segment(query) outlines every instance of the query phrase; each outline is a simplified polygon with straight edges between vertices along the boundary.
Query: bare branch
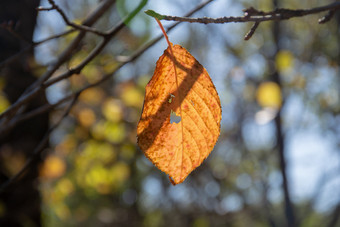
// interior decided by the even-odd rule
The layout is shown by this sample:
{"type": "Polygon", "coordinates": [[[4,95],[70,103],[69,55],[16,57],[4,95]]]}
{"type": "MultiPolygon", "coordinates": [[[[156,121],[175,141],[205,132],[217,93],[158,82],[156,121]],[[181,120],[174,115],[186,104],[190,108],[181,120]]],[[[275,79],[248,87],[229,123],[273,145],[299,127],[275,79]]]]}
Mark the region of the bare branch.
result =
{"type": "Polygon", "coordinates": [[[37,46],[41,45],[42,44],[51,40],[59,38],[69,34],[77,30],[73,29],[69,29],[71,30],[68,30],[59,34],[53,35],[51,36],[36,42],[34,42],[30,45],[23,49],[17,53],[8,58],[2,62],[0,62],[0,68],[1,68],[11,63],[23,54],[30,50],[31,50],[37,46]]]}
{"type": "Polygon", "coordinates": [[[32,165],[33,163],[37,161],[44,150],[52,132],[60,125],[62,121],[70,112],[72,108],[75,104],[79,96],[75,96],[70,104],[65,110],[63,114],[59,120],[49,129],[35,149],[33,153],[26,162],[22,169],[16,174],[0,186],[0,193],[4,192],[9,186],[20,178],[32,165]]]}
{"type": "MultiPolygon", "coordinates": [[[[46,112],[61,105],[71,99],[76,95],[80,95],[84,91],[90,88],[97,86],[102,83],[108,79],[117,72],[120,68],[129,63],[133,61],[142,55],[145,51],[151,47],[163,38],[163,35],[159,35],[159,36],[144,45],[138,49],[135,53],[130,56],[126,58],[126,60],[121,62],[113,71],[103,76],[103,78],[92,84],[90,84],[77,91],[76,93],[68,95],[61,100],[54,104],[47,104],[21,116],[20,115],[11,120],[10,122],[2,127],[1,126],[0,135],[24,120],[26,120],[33,117],[46,112]]],[[[78,67],[84,64],[84,62],[87,58],[85,60],[73,69],[67,71],[54,79],[46,81],[44,87],[50,86],[53,84],[74,74],[78,67]]],[[[208,4],[214,0],[209,0],[204,2],[199,5],[194,9],[187,13],[185,16],[190,16],[201,9],[208,4]]],[[[176,22],[165,31],[169,32],[178,25],[180,24],[180,22],[176,22]]],[[[32,91],[37,93],[38,91],[32,91]]],[[[33,93],[29,95],[33,95],[33,93]]]]}
{"type": "MultiPolygon", "coordinates": [[[[32,117],[43,113],[62,104],[71,99],[73,99],[71,103],[65,111],[63,115],[57,123],[51,127],[37,147],[34,152],[34,153],[26,163],[22,169],[14,176],[6,182],[0,186],[0,193],[2,192],[21,177],[39,157],[43,151],[43,149],[49,138],[51,133],[59,126],[62,121],[69,113],[72,108],[75,104],[78,98],[82,92],[90,88],[97,86],[102,83],[108,79],[122,67],[126,64],[133,61],[153,45],[159,41],[163,37],[161,35],[149,43],[148,43],[138,50],[129,58],[129,61],[122,62],[119,66],[110,73],[105,75],[103,78],[92,84],[87,85],[75,93],[65,97],[57,103],[52,105],[51,104],[47,104],[31,112],[26,114],[19,118],[14,122],[6,127],[8,130],[8,126],[12,127],[21,121],[26,120],[32,117]]],[[[199,5],[193,10],[189,12],[186,16],[190,16],[194,13],[201,9],[208,4],[214,0],[209,0],[199,5]]],[[[167,29],[167,32],[171,30],[179,24],[179,22],[173,25],[167,29]]],[[[111,33],[114,34],[118,31],[112,29],[111,33]]],[[[129,19],[129,16],[128,16],[125,21],[129,19]]],[[[101,47],[103,45],[99,45],[98,48],[101,47]]],[[[121,26],[116,26],[117,28],[121,26]]],[[[3,132],[5,130],[0,130],[3,132]]]]}
{"type": "Polygon", "coordinates": [[[326,11],[336,11],[340,9],[340,2],[336,2],[325,6],[308,9],[301,9],[295,10],[280,8],[273,11],[267,12],[259,11],[251,7],[251,8],[244,10],[244,16],[240,17],[231,17],[211,18],[207,17],[201,18],[193,18],[164,15],[159,14],[151,10],[146,11],[147,14],[160,20],[175,21],[194,23],[199,23],[208,24],[213,23],[218,24],[236,22],[234,23],[251,22],[278,21],[283,20],[287,20],[291,18],[297,17],[301,17],[326,11]]]}
{"type": "Polygon", "coordinates": [[[248,33],[245,35],[244,40],[248,40],[252,37],[255,32],[257,28],[260,23],[261,22],[255,22],[248,33]]]}
{"type": "MultiPolygon", "coordinates": [[[[7,110],[0,114],[0,119],[2,119],[1,123],[3,128],[5,124],[9,122],[15,115],[19,109],[29,103],[32,98],[36,96],[39,92],[44,89],[43,82],[50,78],[57,69],[75,53],[81,41],[87,32],[81,31],[78,35],[60,55],[54,65],[39,78],[39,80],[26,89],[16,102],[11,105],[7,110]]],[[[82,25],[90,26],[94,24],[102,15],[116,0],[105,0],[107,1],[102,1],[100,5],[86,18],[82,25]]]]}
{"type": "Polygon", "coordinates": [[[324,17],[320,18],[318,22],[320,23],[318,24],[323,24],[329,21],[330,20],[331,20],[335,13],[335,10],[330,10],[324,17]]]}
{"type": "Polygon", "coordinates": [[[35,9],[38,11],[48,11],[55,10],[55,8],[53,7],[47,7],[49,8],[40,6],[35,9]]]}
{"type": "Polygon", "coordinates": [[[90,32],[100,36],[104,36],[108,35],[104,32],[102,32],[94,28],[84,25],[74,24],[76,23],[71,22],[63,11],[54,1],[55,0],[48,0],[49,2],[52,6],[51,8],[44,9],[44,10],[48,10],[55,9],[61,16],[66,24],[76,29],[87,32],[90,32]]]}

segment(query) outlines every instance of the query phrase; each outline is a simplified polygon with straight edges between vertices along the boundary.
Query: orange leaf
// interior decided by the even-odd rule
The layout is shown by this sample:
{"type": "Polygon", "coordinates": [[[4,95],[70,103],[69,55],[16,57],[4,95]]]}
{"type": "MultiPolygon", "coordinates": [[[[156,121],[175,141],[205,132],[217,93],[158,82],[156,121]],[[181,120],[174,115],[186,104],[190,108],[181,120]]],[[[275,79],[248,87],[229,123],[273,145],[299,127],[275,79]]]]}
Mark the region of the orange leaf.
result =
{"type": "Polygon", "coordinates": [[[189,174],[196,168],[207,158],[214,146],[220,133],[221,109],[220,101],[216,90],[205,68],[185,49],[178,45],[167,48],[157,62],[155,71],[153,76],[147,85],[142,115],[137,128],[138,144],[148,159],[162,171],[169,175],[170,181],[174,184],[182,183],[189,174]],[[172,48],[173,56],[170,53],[172,48]]]}

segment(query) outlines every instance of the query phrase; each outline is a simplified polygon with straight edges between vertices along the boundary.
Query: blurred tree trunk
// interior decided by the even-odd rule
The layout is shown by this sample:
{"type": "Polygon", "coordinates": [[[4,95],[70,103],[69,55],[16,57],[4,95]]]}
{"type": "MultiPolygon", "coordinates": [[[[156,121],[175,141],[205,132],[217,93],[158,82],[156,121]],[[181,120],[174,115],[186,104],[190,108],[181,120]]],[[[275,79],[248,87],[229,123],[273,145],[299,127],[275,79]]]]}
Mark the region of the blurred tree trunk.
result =
{"type": "MultiPolygon", "coordinates": [[[[35,164],[19,181],[12,184],[4,192],[0,194],[0,226],[41,226],[40,215],[40,195],[38,189],[38,163],[35,164]]],[[[48,114],[44,114],[37,117],[27,120],[0,137],[0,184],[6,181],[18,171],[19,171],[23,164],[32,154],[34,149],[48,129],[48,114]]],[[[40,0],[2,0],[0,3],[0,24],[5,25],[10,25],[15,33],[20,36],[15,36],[10,32],[4,28],[0,28],[0,63],[21,50],[28,46],[33,37],[37,14],[36,8],[39,4],[40,0]]],[[[31,64],[34,60],[34,55],[33,51],[28,51],[21,55],[14,61],[0,69],[1,80],[4,84],[3,90],[11,103],[17,100],[24,90],[37,79],[34,75],[31,64]]],[[[26,109],[26,111],[46,103],[45,95],[41,94],[26,109]]]]}
{"type": "MultiPolygon", "coordinates": [[[[283,131],[281,109],[282,111],[282,106],[276,116],[274,120],[276,129],[276,147],[278,151],[279,166],[282,178],[282,187],[284,198],[284,206],[286,221],[287,226],[292,227],[298,226],[295,215],[294,210],[293,204],[291,199],[289,181],[287,174],[287,170],[286,151],[285,137],[283,131]]],[[[272,59],[275,59],[275,57],[281,48],[280,44],[281,30],[281,26],[280,22],[274,21],[272,29],[272,34],[274,39],[275,47],[275,51],[274,55],[272,59]]],[[[284,106],[284,98],[282,90],[282,85],[280,75],[276,67],[277,66],[272,66],[272,73],[270,79],[279,85],[281,92],[282,102],[284,106]]],[[[272,0],[274,9],[280,8],[280,0],[272,0]]]]}

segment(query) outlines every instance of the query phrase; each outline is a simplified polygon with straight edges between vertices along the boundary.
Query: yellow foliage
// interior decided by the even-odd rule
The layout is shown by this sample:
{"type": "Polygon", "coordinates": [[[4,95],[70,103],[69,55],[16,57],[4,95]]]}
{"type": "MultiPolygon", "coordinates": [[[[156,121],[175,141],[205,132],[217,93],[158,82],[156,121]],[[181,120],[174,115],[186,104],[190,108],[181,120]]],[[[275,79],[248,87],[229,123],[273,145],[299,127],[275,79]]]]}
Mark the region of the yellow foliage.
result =
{"type": "Polygon", "coordinates": [[[71,212],[69,208],[63,203],[59,203],[55,205],[54,210],[59,219],[65,220],[71,216],[71,212]]]}
{"type": "Polygon", "coordinates": [[[257,90],[257,100],[258,104],[262,107],[268,107],[278,109],[280,108],[282,103],[281,90],[278,84],[273,82],[264,82],[262,83],[261,83],[257,90]]]}
{"type": "Polygon", "coordinates": [[[126,163],[120,162],[117,163],[110,168],[107,168],[102,165],[99,164],[99,163],[93,166],[86,172],[85,177],[85,184],[89,187],[95,189],[98,193],[103,194],[107,194],[120,187],[127,180],[130,175],[130,171],[129,167],[126,163]]]}
{"type": "Polygon", "coordinates": [[[89,83],[94,83],[101,78],[102,78],[102,73],[100,69],[97,65],[90,64],[86,66],[82,72],[83,75],[85,76],[89,83]]]}
{"type": "Polygon", "coordinates": [[[78,119],[81,125],[85,127],[89,127],[93,125],[94,124],[96,120],[96,116],[92,109],[88,108],[84,108],[80,110],[78,114],[78,119]]]}
{"type": "Polygon", "coordinates": [[[110,175],[111,179],[114,183],[119,185],[126,181],[130,175],[130,169],[128,165],[124,162],[117,162],[110,170],[110,175]]]}
{"type": "Polygon", "coordinates": [[[45,160],[40,170],[40,176],[44,177],[45,178],[52,179],[57,178],[61,176],[65,173],[66,169],[66,165],[63,159],[62,159],[57,156],[53,155],[49,155],[45,160]]]}
{"type": "Polygon", "coordinates": [[[105,127],[105,121],[103,120],[101,120],[97,123],[96,123],[92,129],[92,135],[95,139],[99,140],[103,140],[105,137],[104,129],[105,127]]]}
{"type": "Polygon", "coordinates": [[[98,142],[94,140],[89,140],[88,142],[83,145],[83,149],[81,153],[77,158],[76,163],[78,168],[82,169],[86,169],[94,163],[106,164],[111,162],[115,160],[116,156],[116,153],[113,148],[109,143],[102,142],[98,142]]]}
{"type": "Polygon", "coordinates": [[[95,88],[86,89],[88,90],[83,91],[79,97],[79,101],[80,100],[85,103],[91,105],[95,105],[99,104],[102,100],[105,94],[104,93],[102,89],[97,87],[93,87],[95,88]]]}
{"type": "Polygon", "coordinates": [[[293,61],[294,57],[292,53],[290,51],[286,50],[282,50],[277,53],[275,61],[276,63],[276,67],[279,72],[280,72],[291,69],[293,65],[293,61]]]}
{"type": "Polygon", "coordinates": [[[132,144],[125,143],[127,144],[123,144],[121,148],[120,155],[123,158],[127,160],[128,160],[132,159],[135,155],[136,151],[135,146],[132,144]]]}
{"type": "Polygon", "coordinates": [[[193,223],[193,227],[208,227],[210,226],[209,224],[209,220],[208,222],[207,218],[203,217],[198,217],[200,218],[195,219],[193,223]]]}
{"type": "Polygon", "coordinates": [[[104,135],[107,140],[113,143],[118,143],[122,142],[125,137],[125,125],[122,123],[116,123],[106,122],[104,128],[104,135]]]}
{"type": "Polygon", "coordinates": [[[100,58],[99,60],[100,64],[102,67],[103,72],[107,74],[111,73],[117,68],[118,64],[115,59],[116,58],[113,58],[111,54],[103,54],[100,58]]]}
{"type": "Polygon", "coordinates": [[[67,67],[72,68],[77,67],[83,60],[88,54],[85,50],[82,50],[80,51],[75,55],[73,57],[69,62],[69,66],[67,67]]]}
{"type": "Polygon", "coordinates": [[[134,86],[129,84],[130,85],[125,85],[123,89],[122,90],[121,97],[125,105],[129,106],[138,107],[136,108],[142,107],[143,101],[143,96],[144,94],[138,89],[134,86]]]}
{"type": "Polygon", "coordinates": [[[117,122],[121,120],[122,118],[122,108],[119,100],[115,100],[117,99],[110,98],[105,101],[102,107],[102,110],[103,114],[106,118],[107,119],[113,122],[117,122]]]}
{"type": "Polygon", "coordinates": [[[102,194],[106,194],[110,192],[110,183],[111,183],[109,179],[110,178],[108,170],[104,168],[104,167],[100,165],[97,165],[93,167],[87,172],[85,179],[87,185],[95,189],[98,193],[102,194]]]}
{"type": "Polygon", "coordinates": [[[57,188],[62,194],[66,196],[67,195],[71,194],[74,190],[74,186],[73,184],[69,179],[65,178],[66,179],[62,179],[58,182],[57,187],[57,188]]]}
{"type": "Polygon", "coordinates": [[[153,227],[164,226],[164,220],[162,212],[158,211],[154,211],[154,212],[147,213],[143,221],[143,227],[153,227]]]}
{"type": "Polygon", "coordinates": [[[118,143],[122,142],[126,135],[126,132],[124,123],[115,123],[108,121],[100,121],[94,126],[92,130],[92,134],[95,139],[105,139],[113,143],[118,143]]]}

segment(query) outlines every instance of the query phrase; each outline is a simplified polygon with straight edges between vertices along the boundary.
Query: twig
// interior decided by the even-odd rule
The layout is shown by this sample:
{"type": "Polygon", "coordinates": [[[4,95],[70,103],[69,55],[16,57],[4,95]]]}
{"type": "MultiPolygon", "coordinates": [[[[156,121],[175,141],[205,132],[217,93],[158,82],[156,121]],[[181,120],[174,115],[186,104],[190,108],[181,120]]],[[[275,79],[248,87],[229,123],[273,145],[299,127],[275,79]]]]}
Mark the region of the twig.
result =
{"type": "Polygon", "coordinates": [[[48,0],[52,7],[47,9],[48,10],[55,9],[61,16],[66,24],[76,29],[87,32],[90,32],[100,36],[106,36],[108,35],[104,32],[102,32],[94,28],[84,25],[74,24],[76,23],[71,22],[63,11],[54,1],[55,0],[48,0]]]}
{"type": "Polygon", "coordinates": [[[40,6],[35,9],[38,11],[48,11],[55,10],[55,8],[53,7],[46,7],[40,6]]]}
{"type": "Polygon", "coordinates": [[[233,22],[237,23],[244,22],[259,22],[270,21],[285,20],[296,17],[300,17],[312,14],[314,14],[330,10],[335,11],[340,9],[340,2],[336,2],[325,6],[308,9],[303,9],[295,10],[280,8],[269,12],[265,12],[259,11],[251,7],[251,8],[244,10],[246,16],[238,17],[231,17],[211,18],[207,17],[201,18],[193,18],[173,16],[159,14],[151,10],[147,10],[145,13],[160,20],[176,21],[194,23],[202,23],[204,24],[215,23],[219,24],[224,23],[229,23],[233,22]]]}
{"type": "Polygon", "coordinates": [[[260,23],[261,22],[255,22],[248,33],[245,35],[244,40],[248,40],[252,37],[255,32],[257,28],[260,23]]]}
{"type": "Polygon", "coordinates": [[[0,69],[5,66],[9,64],[15,60],[20,56],[30,50],[31,50],[37,46],[41,45],[42,44],[51,40],[59,38],[69,34],[77,30],[73,29],[69,29],[71,30],[68,30],[59,34],[53,35],[51,36],[36,42],[34,42],[30,45],[26,47],[17,53],[13,55],[5,60],[1,62],[0,63],[0,69]]]}
{"type": "Polygon", "coordinates": [[[16,117],[10,122],[7,124],[5,128],[1,128],[0,131],[0,137],[4,134],[9,131],[18,124],[22,122],[30,119],[34,117],[47,112],[59,106],[73,98],[75,97],[73,96],[79,95],[82,91],[82,90],[67,96],[60,100],[56,103],[54,104],[50,104],[48,103],[33,110],[27,113],[25,113],[16,117]]]}
{"type": "Polygon", "coordinates": [[[33,153],[19,172],[9,179],[4,183],[0,186],[0,194],[5,191],[8,187],[20,178],[31,166],[35,161],[37,161],[44,150],[45,147],[48,142],[50,136],[53,131],[59,126],[62,121],[69,113],[76,102],[79,96],[74,96],[74,98],[70,104],[65,110],[63,114],[59,120],[51,127],[49,129],[46,133],[43,138],[40,142],[35,149],[33,153]]]}
{"type": "Polygon", "coordinates": [[[326,15],[318,20],[319,25],[320,24],[323,24],[329,21],[334,16],[335,12],[335,10],[330,10],[326,15]]]}
{"type": "Polygon", "coordinates": [[[135,10],[134,10],[124,19],[106,33],[107,34],[104,38],[102,42],[95,47],[91,52],[82,62],[72,69],[69,70],[57,77],[49,80],[44,83],[44,87],[47,87],[52,85],[60,81],[69,77],[74,74],[79,74],[86,65],[90,62],[104,49],[107,44],[111,39],[113,37],[134,17],[146,4],[148,0],[142,0],[135,10]]]}
{"type": "MultiPolygon", "coordinates": [[[[63,99],[52,105],[51,104],[47,104],[21,116],[15,118],[0,130],[0,135],[24,120],[26,120],[33,117],[46,112],[56,107],[73,98],[74,95],[80,95],[84,91],[90,88],[97,86],[102,83],[108,79],[113,75],[122,67],[126,64],[133,61],[142,55],[145,51],[151,47],[164,37],[160,35],[144,45],[138,49],[135,53],[130,56],[126,58],[126,60],[121,62],[113,71],[103,76],[103,78],[92,84],[90,84],[77,91],[75,94],[71,94],[63,98],[63,99]]],[[[199,5],[194,9],[187,13],[185,16],[190,16],[201,9],[205,6],[214,0],[209,0],[204,2],[199,5]]],[[[169,32],[178,25],[180,24],[180,22],[176,22],[165,31],[169,32]]],[[[72,74],[69,70],[55,78],[67,77],[65,76],[72,74]]],[[[52,80],[46,81],[50,84],[45,84],[46,86],[56,83],[58,79],[56,80],[52,80]]]]}
{"type": "Polygon", "coordinates": [[[304,16],[312,14],[321,13],[319,12],[330,11],[327,15],[318,20],[320,24],[324,23],[330,20],[333,16],[335,12],[340,9],[340,2],[336,2],[325,6],[308,9],[302,9],[294,10],[282,8],[279,8],[273,11],[265,12],[257,10],[252,7],[244,10],[244,16],[240,17],[232,17],[211,18],[207,17],[199,18],[195,18],[172,16],[159,14],[152,10],[145,11],[145,13],[159,20],[176,21],[194,23],[199,23],[208,24],[212,23],[217,24],[229,23],[234,22],[234,23],[255,22],[253,26],[249,32],[245,36],[244,40],[249,40],[252,36],[260,23],[266,21],[276,21],[287,20],[291,18],[304,16]]]}
{"type": "MultiPolygon", "coordinates": [[[[31,99],[35,97],[39,92],[44,89],[43,82],[50,78],[57,69],[66,61],[70,58],[77,48],[79,44],[84,37],[87,32],[81,31],[78,35],[69,45],[59,56],[57,60],[53,66],[39,78],[39,80],[26,89],[16,102],[11,105],[7,110],[0,114],[0,120],[2,119],[1,123],[3,128],[7,122],[13,118],[19,109],[29,103],[31,99]]],[[[83,25],[90,26],[94,24],[102,15],[116,0],[105,0],[107,1],[102,1],[100,5],[87,17],[83,23],[83,25]]]]}
{"type": "MultiPolygon", "coordinates": [[[[106,74],[103,78],[92,84],[87,85],[75,93],[64,98],[57,103],[53,105],[48,104],[38,109],[23,116],[22,120],[18,120],[14,125],[21,121],[32,117],[45,112],[53,108],[54,107],[58,106],[72,98],[73,100],[57,123],[50,128],[34,151],[33,155],[27,161],[22,169],[15,175],[7,181],[0,186],[0,194],[5,190],[22,176],[39,157],[43,151],[45,144],[47,143],[51,133],[59,126],[63,119],[67,116],[79,97],[82,92],[90,88],[97,86],[102,83],[108,79],[123,66],[128,63],[135,60],[137,58],[148,49],[162,38],[162,36],[159,36],[149,43],[145,45],[133,54],[129,59],[129,61],[123,62],[112,72],[108,74],[106,74]]],[[[214,0],[209,0],[199,5],[193,10],[185,16],[190,16],[214,0]]],[[[179,22],[173,25],[167,29],[167,33],[179,24],[179,22]]],[[[131,16],[128,16],[125,21],[131,20],[131,16]]],[[[112,33],[115,33],[116,31],[112,29],[112,33]]]]}

